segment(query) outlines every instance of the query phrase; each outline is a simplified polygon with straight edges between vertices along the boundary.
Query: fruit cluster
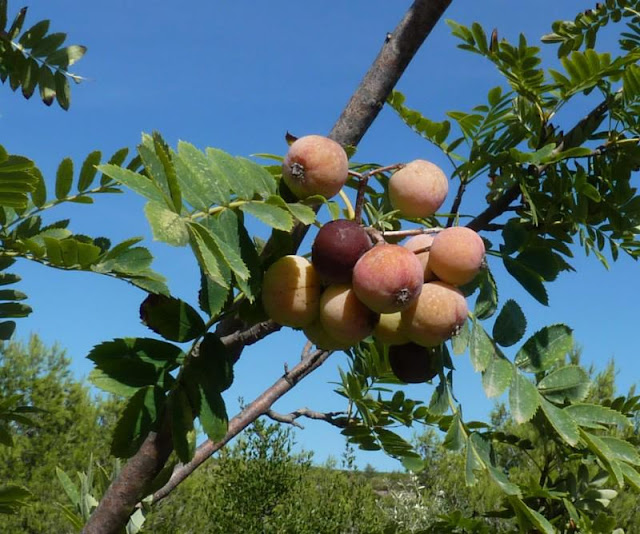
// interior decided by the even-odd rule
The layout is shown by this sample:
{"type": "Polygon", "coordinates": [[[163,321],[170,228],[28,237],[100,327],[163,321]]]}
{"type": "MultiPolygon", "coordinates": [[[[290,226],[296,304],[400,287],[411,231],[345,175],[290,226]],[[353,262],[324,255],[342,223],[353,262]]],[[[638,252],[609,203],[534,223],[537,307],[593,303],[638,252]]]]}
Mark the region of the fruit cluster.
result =
{"type": "MultiPolygon", "coordinates": [[[[464,227],[419,230],[403,245],[386,243],[377,233],[353,220],[330,221],[320,229],[313,243],[310,261],[302,256],[291,255],[280,258],[267,269],[263,280],[262,302],[269,317],[279,324],[303,329],[306,336],[321,349],[334,350],[347,349],[371,335],[389,347],[389,359],[392,371],[403,382],[423,382],[437,374],[433,359],[434,348],[452,336],[466,320],[468,312],[466,300],[458,287],[471,281],[481,269],[485,252],[483,241],[475,231],[464,227]]],[[[341,146],[329,139],[319,136],[307,136],[294,141],[283,163],[283,179],[292,192],[300,198],[321,194],[329,198],[338,193],[348,178],[348,160],[341,146]]],[[[424,160],[416,160],[395,171],[389,180],[388,191],[390,203],[403,217],[422,218],[432,216],[444,202],[448,189],[448,179],[437,166],[424,160]]]]}

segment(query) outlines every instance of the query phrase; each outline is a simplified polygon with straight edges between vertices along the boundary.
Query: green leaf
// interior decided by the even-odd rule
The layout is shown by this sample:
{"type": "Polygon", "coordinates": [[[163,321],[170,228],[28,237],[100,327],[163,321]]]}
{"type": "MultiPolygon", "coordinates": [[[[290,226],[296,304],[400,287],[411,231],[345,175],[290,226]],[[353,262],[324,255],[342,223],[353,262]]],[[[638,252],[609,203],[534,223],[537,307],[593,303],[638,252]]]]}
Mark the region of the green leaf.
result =
{"type": "Polygon", "coordinates": [[[541,329],[528,339],[516,355],[515,360],[516,366],[526,372],[541,372],[547,370],[558,361],[564,359],[573,346],[572,330],[564,324],[555,324],[541,329]]]}
{"type": "Polygon", "coordinates": [[[542,534],[556,534],[556,530],[551,523],[538,512],[530,508],[519,498],[515,496],[511,496],[508,498],[509,502],[516,512],[518,518],[523,518],[528,524],[523,526],[525,527],[520,530],[527,531],[530,524],[542,534]]]}
{"type": "Polygon", "coordinates": [[[31,172],[36,179],[36,181],[34,185],[34,189],[31,193],[31,198],[34,205],[39,208],[43,206],[46,202],[47,193],[44,178],[40,170],[34,168],[31,172]]]}
{"type": "Polygon", "coordinates": [[[497,354],[495,346],[480,323],[474,320],[470,341],[470,356],[473,367],[476,372],[481,372],[486,370],[492,359],[497,354]]]}
{"type": "Polygon", "coordinates": [[[569,365],[555,370],[540,380],[537,387],[539,392],[548,400],[558,403],[562,403],[566,400],[573,402],[580,402],[585,398],[589,391],[591,382],[587,373],[584,369],[576,365],[569,365]]]}
{"type": "Polygon", "coordinates": [[[114,392],[118,388],[126,392],[148,386],[157,385],[164,388],[166,382],[171,380],[168,374],[171,370],[177,368],[184,357],[182,350],[175,345],[151,338],[121,338],[96,345],[87,356],[103,374],[96,373],[92,376],[98,380],[97,385],[109,387],[108,391],[114,392]],[[105,376],[118,383],[112,384],[107,382],[105,376]]]}
{"type": "Polygon", "coordinates": [[[429,406],[429,412],[435,415],[440,415],[445,414],[449,406],[448,399],[448,387],[452,379],[452,372],[450,371],[446,378],[441,374],[440,382],[433,392],[429,406]]]}
{"type": "Polygon", "coordinates": [[[466,432],[460,417],[460,413],[456,412],[453,416],[450,424],[444,439],[443,445],[447,450],[460,451],[466,442],[466,432]]]}
{"type": "Polygon", "coordinates": [[[255,217],[259,220],[271,227],[278,230],[289,231],[293,228],[293,219],[291,215],[288,211],[277,206],[258,201],[251,201],[241,205],[240,209],[244,212],[255,217]]]}
{"type": "Polygon", "coordinates": [[[598,457],[613,479],[617,482],[618,486],[622,487],[624,484],[624,476],[622,468],[626,464],[620,463],[613,459],[613,453],[605,442],[600,437],[580,429],[580,434],[589,449],[598,457]]]}
{"type": "Polygon", "coordinates": [[[310,225],[314,223],[316,219],[316,212],[310,207],[300,203],[287,203],[286,206],[292,215],[300,222],[305,225],[310,225]]]}
{"type": "MultiPolygon", "coordinates": [[[[248,183],[253,184],[253,191],[251,197],[245,197],[248,199],[257,194],[264,198],[277,194],[277,183],[273,176],[262,166],[248,159],[241,157],[235,157],[240,169],[242,169],[243,179],[248,183]]],[[[206,153],[212,154],[211,148],[206,153]]],[[[238,174],[234,175],[237,179],[238,174]]]]}
{"type": "Polygon", "coordinates": [[[487,465],[487,470],[492,479],[500,488],[506,495],[520,497],[522,494],[520,489],[517,484],[510,482],[506,474],[499,469],[491,465],[487,465]]]}
{"type": "Polygon", "coordinates": [[[197,230],[213,248],[215,247],[218,256],[230,269],[238,279],[246,281],[250,277],[250,273],[241,256],[237,231],[238,221],[234,214],[230,212],[228,216],[220,214],[220,217],[213,218],[210,222],[215,231],[211,231],[207,228],[197,223],[191,223],[192,226],[198,226],[197,230]]]}
{"type": "Polygon", "coordinates": [[[42,100],[45,105],[50,106],[53,102],[56,95],[55,82],[54,76],[51,70],[45,64],[41,65],[38,78],[39,78],[40,95],[42,100]]]}
{"type": "Polygon", "coordinates": [[[140,389],[129,399],[121,416],[114,428],[111,446],[111,454],[119,458],[127,458],[135,454],[148,433],[156,427],[165,401],[164,395],[160,389],[153,386],[149,386],[140,389]]]}
{"type": "Polygon", "coordinates": [[[620,469],[625,479],[636,491],[640,491],[640,473],[630,465],[623,463],[620,465],[620,469]]]}
{"type": "Polygon", "coordinates": [[[80,192],[87,190],[93,182],[97,173],[97,167],[100,163],[102,155],[101,151],[97,150],[90,153],[84,161],[82,165],[77,187],[80,192]]]}
{"type": "Polygon", "coordinates": [[[565,409],[576,422],[579,426],[600,428],[600,425],[616,425],[624,428],[633,426],[630,419],[622,413],[607,407],[597,404],[578,404],[570,404],[565,409]]]}
{"type": "Polygon", "coordinates": [[[175,213],[181,213],[182,209],[182,200],[180,187],[177,178],[176,171],[171,158],[170,152],[165,142],[158,133],[154,133],[153,138],[154,146],[157,157],[161,163],[164,170],[166,185],[175,213]]]}
{"type": "Polygon", "coordinates": [[[152,202],[148,202],[145,206],[144,211],[151,227],[154,239],[167,243],[173,246],[185,246],[189,241],[189,233],[185,221],[176,213],[166,208],[164,203],[152,202]]]}
{"type": "Polygon", "coordinates": [[[564,441],[573,447],[577,445],[580,438],[580,435],[578,427],[575,421],[571,418],[570,414],[552,404],[548,401],[544,399],[541,399],[541,407],[545,417],[564,441]]]}
{"type": "Polygon", "coordinates": [[[455,355],[463,355],[469,345],[471,332],[469,325],[469,321],[467,319],[462,326],[456,334],[451,338],[452,350],[455,355]]]}
{"type": "Polygon", "coordinates": [[[72,65],[85,55],[87,48],[81,45],[70,45],[70,46],[58,49],[47,57],[46,62],[51,65],[60,67],[64,69],[72,65]]]}
{"type": "Polygon", "coordinates": [[[495,280],[488,268],[482,270],[479,276],[479,282],[480,290],[476,302],[474,312],[477,318],[484,320],[492,316],[496,311],[498,303],[498,294],[495,280]]]}
{"type": "Polygon", "coordinates": [[[217,285],[229,290],[230,274],[226,275],[226,268],[224,275],[221,266],[222,259],[218,257],[219,252],[215,244],[206,232],[201,231],[201,225],[197,224],[189,224],[188,227],[191,238],[191,246],[202,270],[208,278],[217,285]]]}
{"type": "Polygon", "coordinates": [[[188,435],[193,429],[193,414],[189,399],[184,389],[179,386],[173,393],[170,399],[171,431],[173,441],[174,449],[179,460],[183,463],[188,463],[192,457],[192,450],[190,444],[188,435]]]}
{"type": "Polygon", "coordinates": [[[534,384],[518,371],[514,369],[514,374],[509,394],[509,404],[511,413],[516,423],[521,424],[529,421],[535,415],[540,403],[540,396],[534,384]]]}
{"type": "Polygon", "coordinates": [[[512,381],[513,375],[513,365],[507,360],[500,357],[493,357],[485,371],[483,372],[482,379],[483,387],[486,395],[490,398],[495,397],[500,395],[508,388],[512,381]]]}
{"type": "Polygon", "coordinates": [[[0,340],[4,341],[8,341],[12,336],[15,331],[16,325],[15,321],[4,321],[0,323],[0,340]]]}
{"type": "Polygon", "coordinates": [[[152,330],[166,339],[178,342],[184,342],[189,341],[205,333],[205,323],[196,310],[182,300],[172,297],[150,294],[145,298],[140,307],[140,316],[143,323],[152,330]]]}
{"type": "Polygon", "coordinates": [[[607,445],[611,454],[609,458],[613,460],[616,460],[637,466],[640,466],[640,454],[636,446],[633,445],[629,442],[613,436],[600,436],[600,440],[607,445]]]}
{"type": "Polygon", "coordinates": [[[67,110],[70,108],[71,92],[68,79],[61,71],[56,71],[54,75],[55,89],[55,95],[59,105],[62,109],[67,110]]]}
{"type": "Polygon", "coordinates": [[[77,487],[73,483],[65,471],[62,470],[56,466],[55,471],[58,479],[63,489],[71,502],[74,506],[78,506],[80,500],[80,496],[77,487]]]}
{"type": "Polygon", "coordinates": [[[201,281],[198,299],[200,309],[206,313],[211,317],[216,317],[222,310],[227,300],[229,293],[229,289],[214,283],[200,268],[201,281]]]}
{"type": "Polygon", "coordinates": [[[523,312],[518,304],[514,300],[510,299],[505,302],[502,309],[498,315],[495,321],[492,332],[494,341],[498,344],[507,347],[511,346],[518,342],[523,336],[526,330],[527,323],[523,312]]]}
{"type": "Polygon", "coordinates": [[[548,305],[548,296],[540,275],[525,265],[507,256],[503,256],[503,261],[506,269],[522,286],[528,292],[539,302],[544,305],[548,305]]]}
{"type": "Polygon", "coordinates": [[[29,306],[21,303],[15,302],[4,302],[0,304],[0,318],[20,318],[28,316],[32,312],[32,308],[29,306]]]}
{"type": "Polygon", "coordinates": [[[229,180],[233,179],[233,174],[227,175],[206,155],[189,143],[181,141],[178,144],[178,157],[173,159],[176,170],[176,175],[185,200],[195,208],[205,211],[212,205],[226,206],[230,200],[230,185],[229,180]]]}
{"type": "Polygon", "coordinates": [[[121,183],[138,194],[148,199],[161,205],[165,202],[162,192],[155,183],[145,176],[114,164],[104,164],[98,166],[98,170],[117,182],[121,183]]]}
{"type": "Polygon", "coordinates": [[[63,159],[59,166],[56,174],[55,193],[57,199],[60,200],[67,197],[71,189],[73,178],[73,161],[68,157],[63,159]]]}

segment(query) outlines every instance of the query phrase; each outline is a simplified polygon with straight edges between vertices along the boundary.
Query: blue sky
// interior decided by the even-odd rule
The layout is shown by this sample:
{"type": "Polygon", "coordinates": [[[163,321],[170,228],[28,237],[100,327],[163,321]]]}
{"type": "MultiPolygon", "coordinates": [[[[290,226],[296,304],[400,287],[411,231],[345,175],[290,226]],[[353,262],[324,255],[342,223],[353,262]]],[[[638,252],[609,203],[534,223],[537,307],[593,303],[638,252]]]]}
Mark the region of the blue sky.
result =
{"type": "MultiPolygon", "coordinates": [[[[88,153],[99,148],[107,156],[122,146],[135,147],[142,132],[160,131],[172,146],[184,139],[201,148],[212,145],[236,155],[286,152],[285,131],[298,135],[328,132],[384,41],[411,3],[407,1],[353,0],[346,2],[207,2],[199,0],[178,4],[151,0],[99,2],[52,0],[30,5],[27,26],[48,17],[53,31],[67,31],[70,43],[85,44],[90,50],[73,70],[89,80],[73,89],[71,110],[47,109],[35,98],[27,103],[4,87],[0,108],[2,143],[9,152],[25,154],[36,161],[52,185],[58,162],[70,155],[78,166],[88,153]]],[[[640,375],[640,365],[633,338],[640,285],[636,263],[623,257],[607,272],[596,260],[577,251],[576,273],[564,273],[549,287],[550,307],[539,305],[505,274],[498,262],[490,260],[499,284],[501,302],[512,297],[522,305],[529,321],[527,336],[545,325],[563,321],[574,329],[576,341],[584,346],[584,360],[600,369],[614,356],[619,369],[618,385],[624,392],[640,375]]],[[[28,294],[35,313],[17,324],[20,338],[37,331],[47,342],[65,346],[78,376],[86,376],[92,367],[85,356],[94,344],[117,337],[151,335],[139,322],[138,307],[144,293],[124,283],[91,274],[56,271],[22,261],[12,269],[24,278],[19,287],[28,294]]],[[[448,110],[466,110],[484,100],[487,90],[501,81],[493,68],[479,57],[459,50],[442,20],[406,71],[397,88],[405,93],[408,105],[439,121],[448,110]]],[[[156,257],[155,268],[167,276],[173,294],[194,304],[198,281],[194,260],[187,251],[152,242],[139,197],[129,194],[100,198],[94,206],[63,206],[50,216],[72,219],[72,231],[118,240],[137,235],[143,236],[156,257]]],[[[477,21],[512,41],[522,32],[535,43],[555,19],[570,19],[593,3],[574,0],[532,2],[455,0],[445,16],[467,25],[477,21]]],[[[286,329],[246,351],[236,368],[236,382],[226,395],[231,416],[236,410],[239,395],[249,402],[281,375],[284,362],[295,363],[305,340],[298,334],[286,329]]],[[[432,147],[414,134],[388,109],[384,109],[359,146],[358,160],[387,164],[421,158],[433,160],[450,173],[449,163],[432,147]]],[[[274,406],[283,413],[304,406],[323,412],[345,408],[329,382],[337,380],[337,366],[346,364],[344,354],[334,354],[324,366],[274,406]]],[[[456,359],[455,389],[467,419],[485,418],[493,403],[483,395],[480,379],[464,356],[456,359]]],[[[344,443],[337,430],[323,423],[304,422],[306,429],[296,433],[301,446],[315,451],[317,461],[341,454],[344,443]]],[[[370,463],[381,469],[398,469],[400,464],[380,453],[358,453],[359,465],[370,463]]],[[[432,386],[411,386],[410,393],[428,402],[432,386]]],[[[481,206],[483,194],[462,204],[469,213],[481,206]]],[[[579,110],[566,111],[568,127],[580,117],[579,110]]],[[[545,57],[555,58],[554,48],[544,48],[545,57]]],[[[23,4],[10,3],[12,13],[23,4]]]]}

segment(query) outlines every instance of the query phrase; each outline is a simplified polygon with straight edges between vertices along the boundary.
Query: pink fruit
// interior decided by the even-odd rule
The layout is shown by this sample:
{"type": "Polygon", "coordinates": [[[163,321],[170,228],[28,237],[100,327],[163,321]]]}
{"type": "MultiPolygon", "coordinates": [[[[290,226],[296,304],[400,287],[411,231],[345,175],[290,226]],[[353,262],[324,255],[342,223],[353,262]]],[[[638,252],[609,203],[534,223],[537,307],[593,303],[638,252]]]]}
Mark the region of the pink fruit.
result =
{"type": "Polygon", "coordinates": [[[372,310],[379,313],[392,313],[400,311],[408,307],[419,296],[424,280],[424,270],[416,255],[400,245],[384,244],[379,244],[364,254],[355,265],[352,278],[353,288],[358,298],[368,307],[372,310]]]}
{"type": "Polygon", "coordinates": [[[306,336],[317,348],[325,350],[347,350],[352,344],[338,341],[331,336],[322,325],[321,321],[318,319],[310,325],[303,329],[303,331],[306,336]]]}
{"type": "Polygon", "coordinates": [[[283,180],[292,192],[301,199],[314,195],[321,195],[327,198],[335,196],[346,183],[348,176],[348,159],[345,151],[338,143],[326,137],[315,135],[309,135],[298,139],[290,146],[282,164],[283,180]]]}
{"type": "Polygon", "coordinates": [[[426,347],[436,346],[454,335],[467,319],[468,309],[466,301],[463,295],[457,288],[440,281],[424,283],[421,294],[413,304],[402,312],[402,325],[411,341],[426,347]]]}
{"type": "Polygon", "coordinates": [[[472,281],[481,268],[485,254],[485,248],[481,237],[474,231],[465,227],[451,227],[442,231],[435,237],[430,250],[429,265],[433,273],[441,280],[456,286],[462,285],[472,281]]]}
{"type": "Polygon", "coordinates": [[[434,214],[444,202],[448,192],[448,180],[445,174],[437,165],[425,160],[414,160],[406,165],[391,176],[388,189],[390,201],[394,209],[399,210],[404,217],[428,217],[434,214]]]}
{"type": "Polygon", "coordinates": [[[420,234],[410,238],[403,246],[414,253],[417,251],[423,251],[416,254],[424,269],[424,281],[427,282],[433,280],[435,278],[429,265],[429,251],[424,251],[424,249],[430,247],[434,239],[433,234],[420,234]]]}
{"type": "Polygon", "coordinates": [[[340,343],[345,343],[351,346],[359,342],[371,334],[377,321],[377,316],[362,303],[358,299],[350,286],[345,284],[330,285],[322,294],[320,301],[320,321],[327,334],[340,343]]]}

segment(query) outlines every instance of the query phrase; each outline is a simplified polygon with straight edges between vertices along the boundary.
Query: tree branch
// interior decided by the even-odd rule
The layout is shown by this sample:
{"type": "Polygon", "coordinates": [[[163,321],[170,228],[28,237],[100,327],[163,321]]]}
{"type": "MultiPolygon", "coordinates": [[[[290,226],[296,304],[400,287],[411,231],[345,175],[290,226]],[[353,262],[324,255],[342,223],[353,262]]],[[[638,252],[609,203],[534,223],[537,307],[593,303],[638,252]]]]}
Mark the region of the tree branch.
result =
{"type": "Polygon", "coordinates": [[[282,414],[270,409],[264,415],[275,421],[292,425],[302,429],[305,428],[296,420],[302,416],[311,419],[324,421],[339,428],[345,428],[348,424],[348,420],[345,412],[321,412],[313,411],[307,408],[302,408],[287,414],[282,414]]]}
{"type": "MultiPolygon", "coordinates": [[[[603,120],[613,99],[605,99],[594,108],[565,134],[558,139],[556,150],[560,151],[579,146],[584,142],[586,136],[593,132],[603,120]]],[[[466,225],[472,229],[478,231],[485,229],[490,222],[505,212],[509,207],[520,195],[520,184],[516,183],[506,190],[498,199],[493,202],[482,212],[466,225]]],[[[538,166],[537,170],[539,175],[546,169],[548,165],[538,166]]],[[[616,96],[612,98],[615,100],[616,96]]]]}
{"type": "Polygon", "coordinates": [[[305,377],[323,364],[329,356],[331,352],[318,350],[301,361],[292,369],[278,380],[236,416],[230,420],[227,433],[223,439],[215,443],[209,440],[200,445],[197,449],[192,460],[186,464],[177,464],[167,484],[153,494],[153,500],[154,504],[167,496],[172,491],[197,468],[259,417],[267,413],[275,402],[291,389],[305,377]]]}
{"type": "MultiPolygon", "coordinates": [[[[391,91],[419,48],[453,0],[416,0],[393,32],[386,40],[379,54],[329,134],[331,138],[344,145],[356,146],[378,115],[391,91]]],[[[146,485],[151,482],[164,466],[172,447],[168,425],[164,425],[158,434],[149,434],[136,454],[130,458],[118,477],[111,485],[83,530],[87,534],[116,533],[123,527],[146,485]]],[[[260,415],[254,415],[254,419],[246,419],[245,410],[229,423],[229,437],[219,445],[211,444],[199,449],[189,466],[205,459],[221,447],[260,415]]],[[[244,346],[258,341],[277,329],[276,323],[268,322],[242,340],[240,334],[228,342],[233,349],[235,359],[239,358],[244,346]]],[[[291,231],[294,250],[298,248],[309,228],[299,224],[291,231]]],[[[171,480],[185,479],[189,472],[186,465],[174,473],[171,480]]],[[[245,332],[251,330],[253,326],[248,328],[238,327],[245,332]]],[[[235,336],[228,329],[223,335],[235,336]]],[[[297,365],[306,364],[306,360],[297,365]]]]}

